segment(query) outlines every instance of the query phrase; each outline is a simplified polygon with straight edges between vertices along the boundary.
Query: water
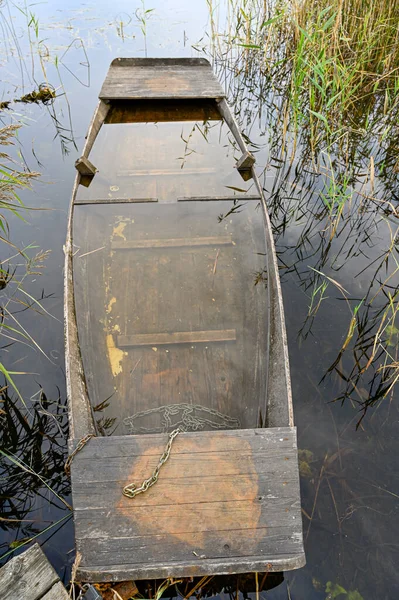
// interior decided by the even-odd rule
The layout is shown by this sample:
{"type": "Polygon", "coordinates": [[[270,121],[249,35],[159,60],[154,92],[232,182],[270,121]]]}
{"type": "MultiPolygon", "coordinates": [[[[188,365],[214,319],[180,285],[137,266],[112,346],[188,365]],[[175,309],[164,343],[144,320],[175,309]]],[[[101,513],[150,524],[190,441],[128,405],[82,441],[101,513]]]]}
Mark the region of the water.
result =
{"type": "MultiPolygon", "coordinates": [[[[325,169],[317,174],[306,159],[306,144],[299,148],[294,162],[285,161],[280,141],[274,134],[278,109],[265,101],[261,108],[245,86],[245,72],[239,94],[221,61],[216,65],[220,77],[228,77],[231,100],[236,100],[245,130],[257,150],[257,161],[269,202],[281,270],[293,385],[295,420],[299,435],[302,505],[307,566],[297,572],[286,573],[284,583],[262,595],[266,598],[325,599],[338,584],[348,591],[347,598],[379,599],[396,598],[399,591],[398,562],[398,410],[395,390],[380,402],[381,374],[371,367],[363,372],[365,352],[370,352],[375,315],[389,303],[388,292],[394,293],[398,280],[390,261],[386,270],[385,256],[397,229],[395,215],[382,213],[382,206],[357,199],[345,207],[337,234],[330,243],[330,226],[320,194],[325,193],[329,158],[322,159],[325,169]],[[341,357],[339,352],[347,335],[354,309],[361,301],[359,331],[341,357]],[[363,414],[359,401],[376,398],[357,428],[363,414]],[[390,274],[385,295],[373,296],[390,274]],[[344,292],[316,272],[324,273],[344,287],[344,292]],[[321,298],[319,287],[325,280],[329,284],[321,298]]],[[[37,248],[28,251],[31,256],[42,250],[51,250],[41,276],[35,271],[24,280],[24,289],[51,314],[51,318],[35,303],[33,312],[20,303],[13,302],[14,315],[38,345],[2,344],[2,361],[11,370],[31,373],[13,376],[30,412],[18,402],[16,412],[2,392],[5,411],[1,448],[22,458],[35,471],[39,471],[51,488],[7,459],[1,462],[8,478],[2,480],[3,516],[14,521],[1,522],[1,554],[6,555],[15,541],[36,536],[56,569],[67,582],[73,558],[73,526],[68,509],[60,498],[70,502],[68,481],[63,474],[62,465],[66,450],[65,380],[63,362],[63,253],[68,205],[74,177],[74,163],[83,145],[83,139],[110,61],[120,56],[196,56],[193,46],[208,48],[209,19],[206,2],[192,6],[180,1],[151,3],[144,37],[141,6],[129,2],[84,4],[78,2],[39,4],[29,8],[38,17],[40,50],[48,80],[57,88],[62,80],[66,93],[52,107],[15,104],[11,113],[1,113],[4,122],[24,121],[19,137],[21,154],[30,167],[43,173],[32,193],[25,190],[20,195],[27,205],[47,210],[27,213],[28,223],[9,218],[12,242],[21,248],[33,243],[37,248]],[[58,70],[46,56],[59,56],[58,70]],[[58,137],[54,118],[53,107],[58,121],[58,137]],[[32,425],[29,431],[21,412],[32,425]]],[[[30,30],[36,60],[33,75],[25,17],[5,2],[1,13],[4,39],[1,49],[2,73],[2,101],[23,95],[45,80],[37,51],[34,28],[30,30]]],[[[391,200],[394,204],[398,181],[392,169],[381,168],[374,184],[377,191],[392,190],[391,200]]],[[[390,328],[389,363],[396,360],[397,332],[390,328]]],[[[390,165],[391,156],[385,147],[380,158],[390,165]]],[[[367,195],[370,191],[370,180],[362,190],[367,195]]],[[[2,258],[12,251],[3,245],[2,258]]]]}

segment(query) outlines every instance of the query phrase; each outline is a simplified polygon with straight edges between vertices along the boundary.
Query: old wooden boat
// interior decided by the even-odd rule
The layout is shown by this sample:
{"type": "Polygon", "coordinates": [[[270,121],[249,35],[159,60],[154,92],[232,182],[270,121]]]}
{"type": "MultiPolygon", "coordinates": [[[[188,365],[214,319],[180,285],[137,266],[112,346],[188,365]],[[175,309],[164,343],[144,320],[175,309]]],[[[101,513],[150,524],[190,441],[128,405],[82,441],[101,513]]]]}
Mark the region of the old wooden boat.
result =
{"type": "Polygon", "coordinates": [[[89,128],[73,191],[66,247],[65,292],[66,363],[70,422],[71,475],[77,550],[82,554],[77,575],[81,580],[98,581],[188,576],[296,569],[304,564],[296,438],[293,416],[284,314],[276,257],[265,199],[248,149],[208,61],[201,59],[122,59],[113,60],[99,96],[99,104],[89,128]],[[148,490],[131,498],[132,483],[139,487],[147,479],[148,490]],[[163,463],[156,478],[150,479],[163,454],[163,463]],[[167,443],[171,454],[165,461],[167,443]]]}

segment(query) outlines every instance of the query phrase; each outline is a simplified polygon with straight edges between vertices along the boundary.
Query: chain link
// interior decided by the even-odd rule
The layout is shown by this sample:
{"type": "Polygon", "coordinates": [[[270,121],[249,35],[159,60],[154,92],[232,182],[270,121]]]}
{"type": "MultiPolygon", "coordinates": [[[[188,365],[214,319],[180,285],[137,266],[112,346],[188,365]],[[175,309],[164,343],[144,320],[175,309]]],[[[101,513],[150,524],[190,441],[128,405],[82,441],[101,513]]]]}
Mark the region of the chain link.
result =
{"type": "Polygon", "coordinates": [[[165,463],[169,459],[173,442],[177,435],[183,431],[179,426],[178,428],[173,431],[169,434],[169,438],[164,451],[162,455],[159,460],[158,464],[154,470],[153,474],[147,479],[142,482],[141,486],[137,486],[133,483],[126,485],[123,489],[123,495],[129,498],[133,498],[137,495],[145,492],[157,482],[161,468],[165,463]]]}
{"type": "Polygon", "coordinates": [[[78,443],[75,449],[68,457],[65,463],[64,468],[65,471],[68,476],[70,475],[71,465],[72,461],[75,456],[87,443],[92,438],[96,437],[95,434],[89,434],[85,436],[78,442],[78,443]]]}

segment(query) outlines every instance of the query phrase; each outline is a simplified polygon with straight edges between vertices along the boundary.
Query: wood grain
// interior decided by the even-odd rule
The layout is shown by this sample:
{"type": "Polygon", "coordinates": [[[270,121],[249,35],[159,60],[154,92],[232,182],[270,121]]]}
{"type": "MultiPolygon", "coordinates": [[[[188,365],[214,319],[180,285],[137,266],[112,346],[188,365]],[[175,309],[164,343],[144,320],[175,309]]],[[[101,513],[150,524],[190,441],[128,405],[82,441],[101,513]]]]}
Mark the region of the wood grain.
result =
{"type": "Polygon", "coordinates": [[[127,335],[121,335],[117,337],[117,344],[120,348],[139,346],[155,346],[162,345],[206,343],[232,341],[236,341],[236,330],[230,330],[197,331],[164,333],[143,334],[127,335]]]}
{"type": "Polygon", "coordinates": [[[222,120],[216,102],[212,99],[194,99],[176,100],[165,98],[161,100],[157,99],[153,100],[147,99],[143,101],[138,100],[134,101],[113,100],[105,124],[130,123],[199,121],[222,120]]]}
{"type": "Polygon", "coordinates": [[[66,590],[60,581],[54,585],[41,599],[42,600],[70,600],[70,597],[66,590]]]}
{"type": "Polygon", "coordinates": [[[224,91],[213,73],[210,63],[203,59],[173,59],[169,61],[162,59],[142,59],[129,60],[124,59],[115,59],[111,65],[99,95],[101,100],[154,99],[170,98],[174,99],[221,98],[225,96],[224,91]]]}
{"type": "Polygon", "coordinates": [[[247,195],[241,194],[243,195],[217,196],[204,196],[182,197],[178,197],[177,200],[178,202],[201,201],[221,201],[234,202],[251,201],[253,200],[260,201],[260,195],[247,195]]]}
{"type": "Polygon", "coordinates": [[[233,244],[231,236],[211,236],[209,237],[175,238],[155,239],[147,239],[119,242],[113,242],[111,246],[113,250],[142,249],[145,248],[173,248],[186,247],[209,246],[221,246],[233,244]]]}
{"type": "Polygon", "coordinates": [[[77,205],[104,204],[133,203],[146,203],[151,202],[153,203],[158,202],[157,198],[128,198],[118,197],[116,198],[111,198],[89,199],[83,199],[79,200],[79,199],[75,200],[74,204],[77,205]]]}
{"type": "Polygon", "coordinates": [[[164,576],[165,571],[185,576],[198,575],[206,562],[206,574],[222,573],[220,564],[229,562],[237,572],[250,571],[254,560],[270,563],[270,569],[293,568],[303,560],[302,532],[297,459],[296,433],[294,428],[267,429],[188,433],[180,434],[174,442],[170,458],[162,469],[157,483],[145,493],[132,500],[122,496],[123,486],[133,481],[139,483],[153,471],[168,436],[160,434],[92,439],[75,458],[72,473],[73,498],[77,548],[83,557],[79,572],[93,580],[107,578],[112,568],[114,578],[134,578],[164,576]]]}
{"type": "MultiPolygon", "coordinates": [[[[43,597],[48,600],[52,597],[47,595],[59,581],[59,577],[49,562],[38,544],[34,545],[18,556],[12,559],[4,566],[0,570],[0,596],[1,600],[41,600],[43,597]]],[[[64,596],[60,595],[53,597],[62,600],[64,596]]],[[[65,593],[65,589],[61,586],[65,593]]]]}

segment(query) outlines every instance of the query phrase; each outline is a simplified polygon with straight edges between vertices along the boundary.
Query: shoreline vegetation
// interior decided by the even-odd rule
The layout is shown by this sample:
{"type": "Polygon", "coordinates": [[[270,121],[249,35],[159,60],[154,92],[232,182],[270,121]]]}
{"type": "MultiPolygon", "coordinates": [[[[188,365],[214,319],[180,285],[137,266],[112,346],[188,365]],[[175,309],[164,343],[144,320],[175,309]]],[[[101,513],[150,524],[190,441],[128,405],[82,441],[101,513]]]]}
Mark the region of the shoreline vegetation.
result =
{"type": "MultiPolygon", "coordinates": [[[[355,410],[357,426],[363,431],[363,420],[369,408],[392,402],[399,377],[399,324],[397,319],[399,286],[399,1],[343,0],[226,0],[226,4],[208,0],[209,34],[192,47],[210,57],[249,139],[253,138],[252,152],[261,154],[260,138],[268,152],[267,164],[260,164],[278,251],[283,282],[293,278],[307,297],[308,310],[298,336],[299,348],[312,335],[318,319],[328,321],[331,297],[341,299],[341,330],[334,337],[331,364],[323,379],[341,386],[334,400],[351,403],[355,410]],[[353,285],[344,287],[341,276],[353,272],[353,285]],[[267,177],[271,169],[276,171],[272,181],[267,177]],[[373,250],[373,260],[368,259],[368,250],[373,250]]],[[[382,546],[394,545],[382,538],[371,547],[361,548],[363,529],[356,528],[355,513],[369,508],[371,526],[389,527],[381,515],[389,514],[392,481],[371,480],[362,488],[356,466],[364,464],[342,433],[353,426],[353,420],[339,431],[334,420],[337,450],[322,447],[324,453],[306,449],[300,450],[299,458],[304,499],[303,509],[306,538],[318,528],[328,543],[330,566],[319,573],[313,564],[307,573],[309,586],[320,600],[362,600],[370,581],[364,573],[371,563],[382,569],[380,579],[390,570],[382,568],[382,546]]],[[[5,380],[0,392],[0,422],[4,433],[1,457],[10,486],[5,492],[7,506],[0,527],[19,538],[9,544],[2,560],[49,530],[50,537],[70,521],[69,482],[63,471],[66,455],[67,425],[65,399],[48,400],[41,388],[28,407],[18,391],[14,373],[3,360],[0,368],[5,380]],[[39,518],[30,519],[37,498],[47,501],[56,512],[49,527],[39,518]]],[[[18,125],[0,129],[0,241],[9,251],[9,257],[0,262],[1,324],[2,347],[18,342],[42,351],[11,309],[46,311],[23,287],[27,276],[40,271],[47,253],[39,251],[31,258],[32,246],[20,249],[13,245],[7,213],[21,219],[28,208],[19,199],[18,190],[27,188],[39,174],[23,170],[1,149],[16,140],[18,125]]],[[[59,81],[47,109],[65,155],[75,146],[69,103],[59,69],[69,50],[79,44],[87,77],[81,85],[90,85],[90,66],[83,39],[73,40],[60,57],[43,43],[38,18],[25,6],[23,12],[29,37],[30,59],[20,58],[21,74],[40,92],[39,78],[43,76],[48,87],[53,71],[59,81]],[[56,112],[57,103],[63,101],[65,110],[56,112]],[[66,125],[61,125],[60,114],[66,115],[66,125]]],[[[134,592],[133,597],[156,599],[173,591],[179,598],[202,598],[220,592],[210,577],[183,583],[177,593],[177,581],[152,582],[134,592]]],[[[145,43],[145,54],[151,48],[148,19],[156,15],[142,3],[136,14],[145,43]]],[[[101,590],[106,599],[130,598],[120,587],[109,585],[101,590]]],[[[255,591],[257,600],[265,583],[264,574],[255,574],[255,591]]],[[[130,38],[124,32],[124,22],[119,18],[117,35],[126,44],[130,38]]],[[[225,593],[237,599],[237,586],[222,585],[225,593]]],[[[74,585],[72,568],[71,598],[77,598],[81,587],[74,585]]],[[[333,412],[318,389],[323,412],[333,412]]],[[[370,456],[377,435],[370,426],[370,456]]],[[[295,589],[293,576],[287,585],[287,599],[295,589]]],[[[7,31],[17,41],[11,18],[7,31]]],[[[394,561],[394,549],[385,556],[394,561]]],[[[246,595],[245,580],[240,590],[246,595]]]]}
{"type": "MultiPolygon", "coordinates": [[[[225,15],[214,0],[208,0],[211,56],[219,76],[224,80],[230,99],[249,139],[258,127],[268,146],[269,158],[263,171],[265,188],[269,196],[269,206],[278,251],[281,238],[286,261],[287,250],[284,235],[291,224],[299,231],[289,263],[281,263],[281,277],[294,273],[309,301],[309,311],[298,337],[304,340],[310,333],[318,312],[331,294],[339,296],[347,307],[347,327],[342,332],[342,346],[324,377],[336,374],[342,380],[342,390],[336,400],[349,400],[360,408],[359,427],[368,409],[386,398],[390,400],[399,377],[399,359],[396,349],[399,331],[397,320],[399,271],[398,253],[399,227],[398,189],[399,161],[399,2],[376,2],[357,0],[228,0],[225,15]],[[354,279],[367,272],[370,285],[348,292],[340,282],[340,272],[349,263],[360,267],[354,279]],[[359,260],[365,245],[373,248],[380,243],[381,235],[386,239],[385,248],[369,265],[359,260]],[[279,170],[272,186],[266,181],[269,168],[279,170]]],[[[202,39],[195,47],[204,51],[206,39],[202,39]]]]}

